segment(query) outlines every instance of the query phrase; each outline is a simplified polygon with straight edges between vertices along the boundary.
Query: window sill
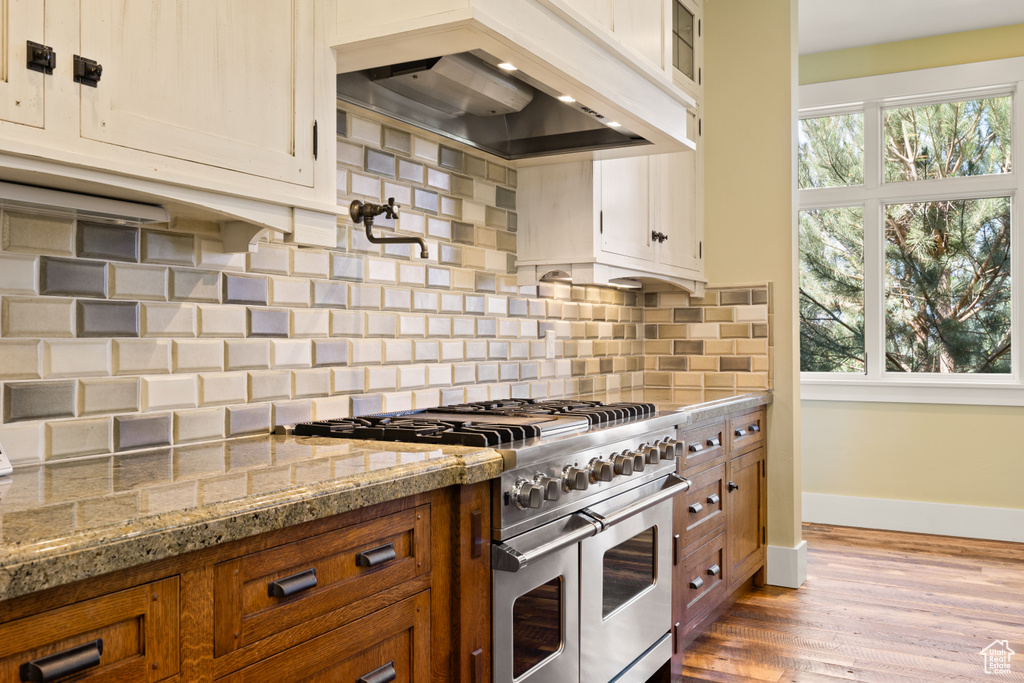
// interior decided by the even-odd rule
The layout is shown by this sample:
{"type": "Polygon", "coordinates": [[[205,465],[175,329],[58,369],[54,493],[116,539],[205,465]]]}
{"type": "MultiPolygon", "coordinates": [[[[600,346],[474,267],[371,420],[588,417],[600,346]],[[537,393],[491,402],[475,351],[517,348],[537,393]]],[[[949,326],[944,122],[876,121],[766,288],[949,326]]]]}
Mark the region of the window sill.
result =
{"type": "Polygon", "coordinates": [[[970,381],[946,381],[924,378],[917,380],[870,380],[863,378],[816,378],[802,377],[800,384],[800,400],[862,402],[937,404],[968,405],[1024,406],[1024,385],[1013,378],[1001,378],[986,382],[970,381]]]}

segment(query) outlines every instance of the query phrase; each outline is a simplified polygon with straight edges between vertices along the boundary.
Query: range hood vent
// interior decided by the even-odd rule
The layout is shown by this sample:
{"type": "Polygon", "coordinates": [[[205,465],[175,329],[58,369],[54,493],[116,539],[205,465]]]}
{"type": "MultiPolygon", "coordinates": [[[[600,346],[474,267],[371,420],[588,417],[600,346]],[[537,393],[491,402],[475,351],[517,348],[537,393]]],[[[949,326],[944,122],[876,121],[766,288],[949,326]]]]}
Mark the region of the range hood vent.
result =
{"type": "Polygon", "coordinates": [[[577,102],[564,102],[542,85],[520,71],[507,75],[494,66],[499,60],[479,50],[339,74],[337,78],[338,100],[357,105],[506,159],[513,160],[574,152],[621,148],[650,143],[620,124],[609,126],[610,120],[597,111],[577,102]]]}
{"type": "Polygon", "coordinates": [[[91,221],[122,225],[137,225],[169,222],[169,216],[165,207],[97,196],[81,194],[45,188],[6,182],[0,182],[0,208],[7,208],[73,215],[78,218],[91,221]]]}
{"type": "Polygon", "coordinates": [[[469,54],[458,54],[372,69],[367,74],[376,84],[452,116],[472,115],[482,117],[518,113],[529,104],[535,94],[533,89],[514,78],[499,72],[469,54]]]}

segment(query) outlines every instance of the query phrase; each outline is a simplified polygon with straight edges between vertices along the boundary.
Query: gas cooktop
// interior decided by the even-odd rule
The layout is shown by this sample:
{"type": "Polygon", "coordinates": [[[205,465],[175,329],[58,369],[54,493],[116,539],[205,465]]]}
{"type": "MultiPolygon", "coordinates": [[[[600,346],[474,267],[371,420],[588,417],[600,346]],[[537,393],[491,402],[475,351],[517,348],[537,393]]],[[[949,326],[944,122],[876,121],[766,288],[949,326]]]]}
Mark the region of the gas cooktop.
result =
{"type": "Polygon", "coordinates": [[[293,433],[298,436],[318,436],[386,441],[491,447],[532,439],[582,431],[615,423],[635,421],[654,416],[657,410],[653,404],[637,403],[619,403],[605,404],[598,401],[564,400],[509,399],[461,404],[408,412],[309,422],[296,425],[293,433]]]}

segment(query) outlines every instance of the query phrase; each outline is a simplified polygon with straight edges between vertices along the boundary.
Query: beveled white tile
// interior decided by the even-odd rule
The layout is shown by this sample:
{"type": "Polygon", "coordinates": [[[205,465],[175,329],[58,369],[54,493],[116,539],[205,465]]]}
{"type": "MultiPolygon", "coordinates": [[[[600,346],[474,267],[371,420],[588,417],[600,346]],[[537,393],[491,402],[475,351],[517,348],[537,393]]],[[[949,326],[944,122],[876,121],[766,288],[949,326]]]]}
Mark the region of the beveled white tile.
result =
{"type": "Polygon", "coordinates": [[[232,373],[201,373],[198,378],[199,400],[201,406],[230,405],[246,402],[248,391],[248,377],[246,372],[236,372],[232,373]]]}
{"type": "Polygon", "coordinates": [[[412,310],[416,311],[433,312],[438,312],[440,298],[438,292],[428,291],[413,291],[412,310]]]}
{"type": "Polygon", "coordinates": [[[198,305],[198,331],[200,337],[244,337],[246,330],[246,310],[244,306],[198,305]]]}
{"type": "Polygon", "coordinates": [[[38,293],[38,280],[39,258],[32,255],[0,254],[0,294],[26,294],[30,295],[38,293]]]}
{"type": "Polygon", "coordinates": [[[399,269],[398,279],[401,284],[424,287],[426,284],[426,269],[424,265],[405,263],[400,263],[398,267],[399,269]]]}
{"type": "Polygon", "coordinates": [[[34,340],[12,341],[0,341],[0,379],[40,379],[40,341],[34,340]]]}
{"type": "Polygon", "coordinates": [[[117,378],[115,379],[89,379],[80,381],[78,387],[78,406],[79,414],[85,416],[116,413],[128,413],[138,411],[140,406],[140,381],[136,378],[117,378]]]}
{"type": "Polygon", "coordinates": [[[292,337],[330,337],[330,311],[325,309],[315,309],[311,310],[295,310],[291,311],[292,337]]]}
{"type": "Polygon", "coordinates": [[[426,332],[426,320],[425,316],[419,315],[400,315],[398,318],[398,335],[408,337],[423,337],[426,332]]]}
{"type": "Polygon", "coordinates": [[[348,396],[331,396],[333,397],[318,398],[312,399],[312,419],[317,420],[334,419],[348,417],[350,416],[350,401],[348,396]]]}
{"type": "Polygon", "coordinates": [[[141,308],[140,319],[141,337],[195,337],[196,313],[194,304],[164,303],[142,303],[141,308]]]}
{"type": "Polygon", "coordinates": [[[224,369],[225,357],[224,341],[220,340],[177,340],[172,342],[171,356],[172,366],[172,371],[176,373],[203,372],[220,371],[224,369]]]}
{"type": "Polygon", "coordinates": [[[168,374],[170,370],[170,356],[171,342],[167,340],[113,340],[113,375],[168,374]]]}
{"type": "Polygon", "coordinates": [[[291,398],[292,382],[291,373],[286,370],[277,370],[273,371],[248,372],[249,402],[258,402],[291,398]]]}
{"type": "Polygon", "coordinates": [[[44,341],[42,363],[44,376],[49,378],[102,376],[111,375],[112,341],[105,339],[89,340],[44,341]]]}
{"type": "Polygon", "coordinates": [[[219,240],[205,239],[199,239],[198,260],[197,266],[203,268],[210,268],[219,270],[244,271],[246,264],[246,253],[224,253],[223,244],[219,240]]]}
{"type": "Polygon", "coordinates": [[[451,386],[452,380],[452,365],[448,363],[440,363],[427,366],[427,381],[429,386],[451,386]]]}
{"type": "Polygon", "coordinates": [[[308,370],[292,370],[293,390],[293,398],[305,398],[327,396],[331,394],[331,373],[329,369],[312,369],[308,370]]]}
{"type": "Polygon", "coordinates": [[[411,392],[400,392],[384,394],[384,410],[388,412],[408,411],[413,409],[413,397],[411,392]]]}
{"type": "Polygon", "coordinates": [[[464,343],[460,340],[455,340],[451,341],[440,341],[441,355],[441,360],[445,361],[462,360],[464,357],[464,343]]]}
{"type": "Polygon", "coordinates": [[[270,274],[287,275],[289,271],[289,264],[292,250],[287,247],[260,242],[255,252],[246,253],[246,270],[250,272],[256,272],[270,274]]]}
{"type": "Polygon", "coordinates": [[[413,388],[425,386],[426,382],[426,365],[409,365],[407,366],[399,366],[398,371],[398,388],[403,389],[413,388]]]}
{"type": "Polygon", "coordinates": [[[226,340],[225,345],[225,370],[240,370],[267,369],[270,365],[270,346],[268,340],[226,340]]]}
{"type": "Polygon", "coordinates": [[[34,464],[42,461],[44,457],[42,431],[42,424],[35,422],[7,425],[0,425],[0,442],[12,465],[34,464]]]}
{"type": "Polygon", "coordinates": [[[396,389],[397,385],[397,370],[395,366],[366,367],[366,391],[392,391],[396,389]]]}
{"type": "Polygon", "coordinates": [[[413,391],[413,400],[415,409],[420,409],[431,408],[440,406],[440,392],[436,389],[424,389],[413,391]]]}
{"type": "Polygon", "coordinates": [[[334,337],[357,337],[362,336],[364,327],[363,313],[354,311],[344,311],[330,310],[330,334],[334,337]]]}
{"type": "Polygon", "coordinates": [[[74,337],[74,308],[72,299],[34,298],[18,298],[4,296],[0,307],[0,328],[3,337],[12,337],[49,338],[53,337],[64,338],[74,337]]]}
{"type": "Polygon", "coordinates": [[[382,360],[382,345],[381,340],[360,340],[354,339],[351,342],[352,356],[352,365],[380,364],[382,360]]]}
{"type": "Polygon", "coordinates": [[[312,342],[304,339],[294,340],[271,340],[271,360],[274,368],[308,368],[312,366],[312,342]]]}
{"type": "Polygon", "coordinates": [[[310,278],[328,279],[330,271],[330,252],[307,249],[291,249],[292,259],[292,275],[310,278]]]}
{"type": "Polygon", "coordinates": [[[306,307],[310,306],[310,287],[308,279],[299,278],[270,277],[268,292],[269,304],[275,306],[306,307]]]}
{"type": "Polygon", "coordinates": [[[51,460],[106,453],[112,452],[112,418],[99,418],[96,419],[55,421],[47,423],[44,428],[45,437],[46,459],[51,460]]]}
{"type": "Polygon", "coordinates": [[[185,376],[149,377],[142,378],[142,411],[150,411],[197,407],[196,384],[196,379],[194,375],[185,376]]]}
{"type": "Polygon", "coordinates": [[[167,301],[167,268],[151,266],[117,263],[111,262],[110,267],[110,280],[109,295],[111,299],[167,301]]]}
{"type": "Polygon", "coordinates": [[[384,347],[384,355],[383,360],[387,363],[408,363],[412,361],[412,341],[400,339],[398,340],[388,339],[383,341],[384,347]]]}
{"type": "Polygon", "coordinates": [[[357,140],[370,143],[376,147],[381,147],[381,126],[379,123],[348,114],[348,137],[352,140],[357,140]]]}

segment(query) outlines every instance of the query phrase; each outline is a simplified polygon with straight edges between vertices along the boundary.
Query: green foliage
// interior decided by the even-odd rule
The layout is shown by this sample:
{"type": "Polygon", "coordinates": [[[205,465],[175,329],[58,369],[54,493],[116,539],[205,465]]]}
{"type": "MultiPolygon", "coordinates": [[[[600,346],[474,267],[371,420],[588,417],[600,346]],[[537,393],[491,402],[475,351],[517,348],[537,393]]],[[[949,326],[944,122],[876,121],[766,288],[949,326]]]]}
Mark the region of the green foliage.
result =
{"type": "Polygon", "coordinates": [[[863,183],[863,114],[852,114],[839,116],[806,119],[800,120],[798,180],[799,189],[858,185],[863,183]]]}
{"type": "Polygon", "coordinates": [[[800,260],[799,303],[801,351],[801,370],[812,372],[865,372],[864,333],[863,210],[859,207],[801,211],[799,237],[800,260]]]}
{"type": "Polygon", "coordinates": [[[885,182],[895,182],[1004,173],[1011,171],[1010,119],[1011,97],[1004,97],[886,110],[884,114],[885,142],[885,182]]]}
{"type": "MultiPolygon", "coordinates": [[[[890,372],[929,373],[1006,373],[1011,372],[1010,201],[1008,197],[888,204],[884,212],[885,367],[890,372]]],[[[802,211],[800,218],[800,262],[801,370],[824,372],[865,372],[863,212],[860,207],[802,211]]],[[[883,112],[885,182],[903,182],[1010,172],[1011,97],[892,109],[883,112]]],[[[863,182],[863,126],[856,115],[802,120],[799,159],[800,188],[835,187],[863,182]]]]}

